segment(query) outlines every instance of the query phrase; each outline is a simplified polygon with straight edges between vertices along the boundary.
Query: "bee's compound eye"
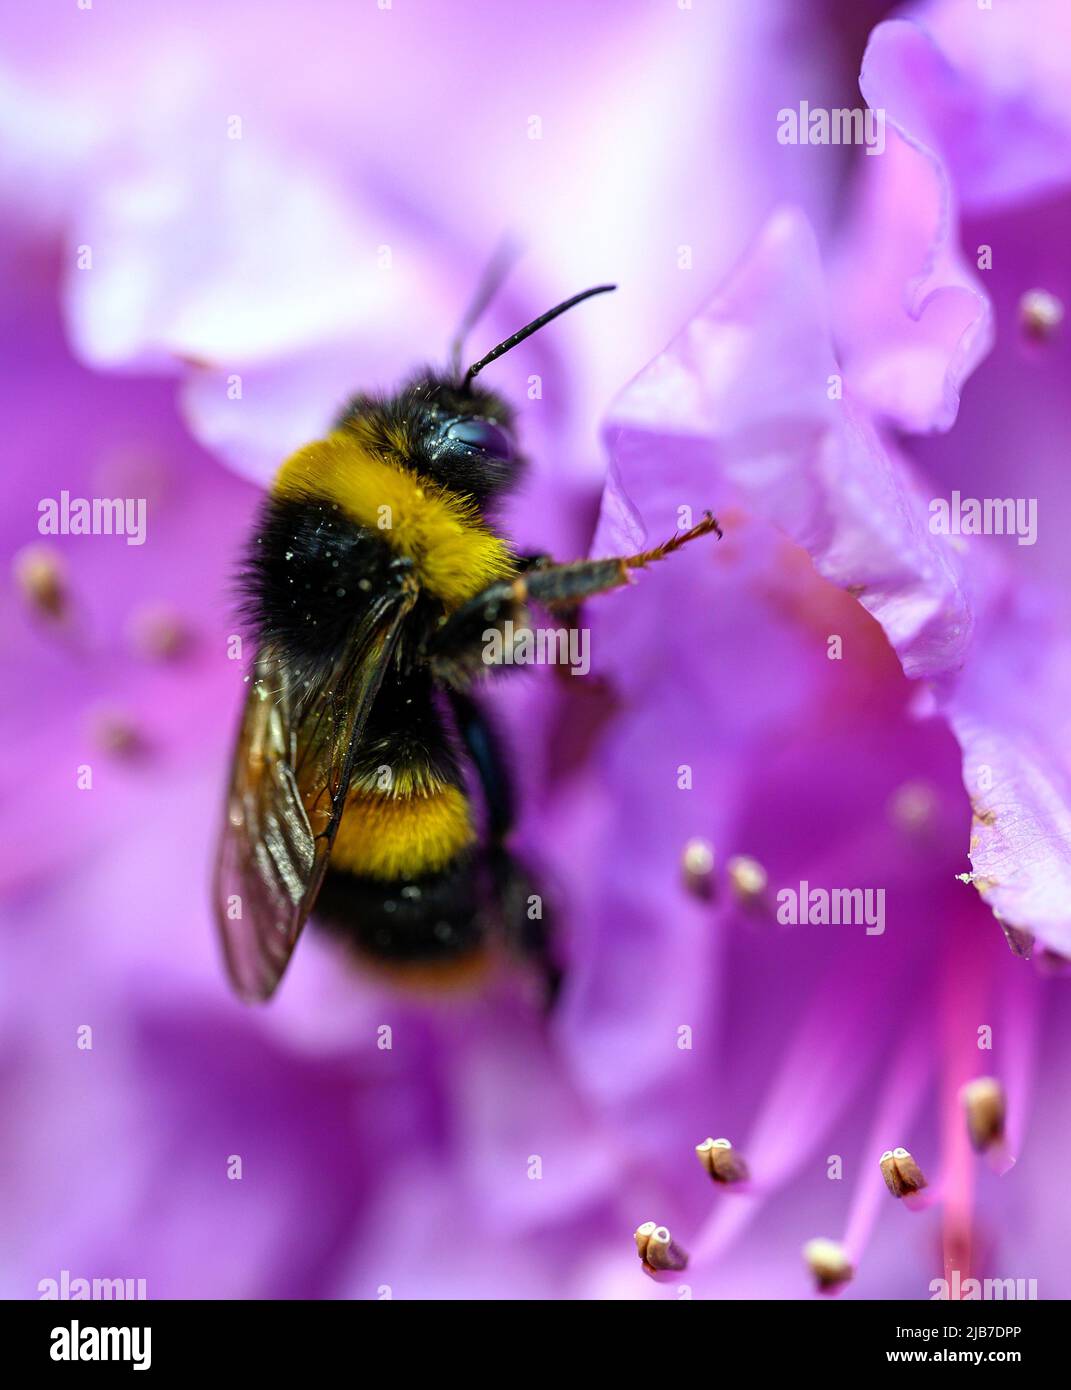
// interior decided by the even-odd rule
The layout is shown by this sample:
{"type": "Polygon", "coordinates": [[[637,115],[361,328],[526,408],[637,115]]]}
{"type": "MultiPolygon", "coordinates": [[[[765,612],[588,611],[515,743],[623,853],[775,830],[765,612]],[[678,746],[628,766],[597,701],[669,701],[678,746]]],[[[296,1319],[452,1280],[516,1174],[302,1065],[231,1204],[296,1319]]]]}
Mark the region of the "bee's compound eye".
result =
{"type": "Polygon", "coordinates": [[[449,427],[446,434],[447,440],[481,452],[498,459],[509,459],[512,455],[512,447],[509,437],[504,430],[489,420],[478,418],[467,418],[454,421],[449,427]]]}

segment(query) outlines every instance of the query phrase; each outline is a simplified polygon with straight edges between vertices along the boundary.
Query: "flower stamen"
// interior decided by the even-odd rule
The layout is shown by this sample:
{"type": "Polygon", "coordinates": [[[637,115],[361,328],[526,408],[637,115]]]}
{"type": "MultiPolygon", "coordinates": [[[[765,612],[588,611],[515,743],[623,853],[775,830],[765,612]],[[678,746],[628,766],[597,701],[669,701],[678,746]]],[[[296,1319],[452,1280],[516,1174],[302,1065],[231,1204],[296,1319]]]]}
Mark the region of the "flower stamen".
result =
{"type": "Polygon", "coordinates": [[[922,781],[910,781],[901,785],[892,796],[889,806],[890,818],[899,829],[910,834],[923,834],[933,826],[936,817],[937,805],[936,797],[932,786],[922,781]]]}
{"type": "Polygon", "coordinates": [[[730,1141],[724,1138],[715,1139],[709,1137],[696,1147],[697,1157],[713,1181],[720,1184],[734,1184],[746,1181],[749,1175],[746,1162],[734,1149],[730,1141]]]}
{"type": "Polygon", "coordinates": [[[899,1147],[882,1153],[880,1161],[881,1171],[890,1193],[898,1199],[912,1196],[927,1186],[926,1180],[916,1161],[906,1148],[899,1147]]]}
{"type": "Polygon", "coordinates": [[[40,544],[31,544],[20,549],[13,558],[13,570],[16,583],[25,602],[34,615],[53,622],[61,622],[69,611],[69,595],[66,570],[59,552],[48,546],[40,544]]]}
{"type": "Polygon", "coordinates": [[[640,1259],[646,1272],[653,1275],[666,1271],[681,1271],[687,1266],[688,1258],[685,1252],[674,1242],[668,1229],[653,1222],[646,1222],[635,1231],[634,1236],[640,1259]]]}
{"type": "Polygon", "coordinates": [[[818,1291],[825,1293],[834,1293],[853,1278],[854,1269],[843,1247],[839,1242],[826,1238],[815,1238],[805,1244],[802,1251],[804,1260],[815,1280],[818,1291]]]}
{"type": "Polygon", "coordinates": [[[748,856],[738,855],[730,858],[726,866],[726,872],[731,889],[739,902],[748,907],[759,905],[766,893],[768,878],[765,869],[757,860],[748,856]]]}
{"type": "Polygon", "coordinates": [[[962,1086],[960,1096],[966,1115],[968,1132],[972,1146],[977,1153],[986,1153],[1003,1144],[1005,1134],[1006,1104],[1004,1089],[999,1081],[991,1077],[980,1077],[962,1086]]]}
{"type": "Polygon", "coordinates": [[[1031,289],[1022,295],[1019,304],[1020,319],[1023,330],[1029,337],[1038,342],[1047,342],[1054,337],[1062,321],[1064,314],[1063,304],[1058,297],[1043,289],[1031,289]]]}
{"type": "Polygon", "coordinates": [[[128,633],[131,644],[137,653],[151,660],[167,661],[181,656],[189,645],[190,633],[180,615],[170,608],[163,605],[146,605],[134,611],[129,622],[128,633]]]}
{"type": "Polygon", "coordinates": [[[144,751],[145,746],[144,739],[135,724],[125,712],[111,707],[100,707],[91,711],[89,717],[89,732],[94,744],[104,752],[119,757],[132,757],[144,751]]]}
{"type": "Polygon", "coordinates": [[[681,858],[682,875],[685,887],[694,896],[705,901],[710,900],[714,895],[714,877],[715,859],[713,847],[708,840],[700,838],[692,838],[685,844],[681,858]]]}

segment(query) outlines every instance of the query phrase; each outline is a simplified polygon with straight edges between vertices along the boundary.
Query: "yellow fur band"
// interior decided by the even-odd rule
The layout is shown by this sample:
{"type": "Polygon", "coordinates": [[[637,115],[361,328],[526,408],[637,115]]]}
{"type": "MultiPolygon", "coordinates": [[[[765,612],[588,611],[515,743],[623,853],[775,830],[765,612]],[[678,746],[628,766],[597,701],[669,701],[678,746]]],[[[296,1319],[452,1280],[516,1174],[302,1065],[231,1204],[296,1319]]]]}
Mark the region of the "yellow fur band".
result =
{"type": "Polygon", "coordinates": [[[273,488],[277,497],[316,500],[335,505],[358,525],[379,533],[396,553],[412,557],[420,584],[450,607],[460,605],[494,581],[514,574],[515,564],[506,543],[484,524],[474,501],[428,481],[398,463],[372,453],[349,431],[341,430],[296,452],[281,468],[273,488]]]}
{"type": "Polygon", "coordinates": [[[446,866],[475,839],[468,803],[462,791],[448,784],[431,794],[399,797],[382,794],[361,794],[348,800],[331,853],[331,866],[359,875],[389,881],[438,871],[446,866]]]}

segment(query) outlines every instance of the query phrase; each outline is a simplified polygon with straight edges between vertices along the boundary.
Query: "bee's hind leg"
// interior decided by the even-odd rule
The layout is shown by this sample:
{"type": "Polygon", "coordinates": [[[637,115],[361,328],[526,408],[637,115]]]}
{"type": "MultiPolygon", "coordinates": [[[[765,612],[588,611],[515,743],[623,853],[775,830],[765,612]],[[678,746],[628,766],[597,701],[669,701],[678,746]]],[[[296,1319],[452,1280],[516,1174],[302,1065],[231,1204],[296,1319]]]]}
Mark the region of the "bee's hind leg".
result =
{"type": "Polygon", "coordinates": [[[494,886],[493,890],[501,922],[504,941],[511,954],[530,963],[538,973],[542,986],[542,1003],[545,1012],[550,1013],[556,1004],[563,978],[563,972],[554,956],[551,926],[546,914],[546,905],[524,867],[502,843],[490,845],[488,852],[488,863],[494,886]]]}
{"type": "Polygon", "coordinates": [[[515,801],[512,777],[496,729],[476,699],[464,691],[449,689],[448,696],[455,726],[478,777],[486,810],[488,838],[494,842],[501,841],[512,828],[515,816],[515,801]]]}
{"type": "Polygon", "coordinates": [[[478,776],[486,810],[488,847],[485,853],[491,891],[504,942],[510,953],[533,964],[543,981],[545,1009],[552,1008],[560,988],[562,973],[553,956],[551,934],[542,897],[535,891],[529,875],[504,842],[514,823],[515,801],[510,771],[494,726],[475,699],[465,693],[451,689],[449,697],[456,727],[478,776]]]}

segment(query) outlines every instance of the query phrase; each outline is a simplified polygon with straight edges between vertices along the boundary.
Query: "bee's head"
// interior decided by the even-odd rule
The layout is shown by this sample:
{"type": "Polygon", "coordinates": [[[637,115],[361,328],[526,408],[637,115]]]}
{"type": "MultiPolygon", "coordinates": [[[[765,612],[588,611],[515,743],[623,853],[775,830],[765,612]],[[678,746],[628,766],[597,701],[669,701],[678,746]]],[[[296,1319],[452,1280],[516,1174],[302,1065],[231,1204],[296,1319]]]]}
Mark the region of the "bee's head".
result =
{"type": "Polygon", "coordinates": [[[451,377],[438,379],[430,374],[424,383],[430,404],[427,417],[430,422],[425,445],[433,476],[453,487],[466,487],[481,503],[505,485],[515,481],[520,465],[512,430],[512,415],[502,398],[473,384],[482,370],[573,306],[591,297],[615,289],[613,285],[601,285],[577,294],[546,312],[497,345],[461,375],[459,366],[464,330],[455,343],[455,358],[451,377]]]}
{"type": "Polygon", "coordinates": [[[475,384],[478,373],[572,306],[616,287],[605,284],[583,292],[558,305],[510,336],[461,374],[456,355],[461,350],[459,340],[452,369],[444,373],[427,368],[410,381],[394,398],[356,397],[338,423],[360,434],[366,445],[447,488],[471,496],[482,507],[517,480],[523,466],[514,435],[513,412],[502,397],[475,384]]]}
{"type": "Polygon", "coordinates": [[[523,467],[514,432],[513,413],[504,399],[495,393],[429,373],[414,381],[403,394],[411,404],[412,462],[421,473],[454,490],[472,495],[482,505],[517,480],[523,467]]]}

